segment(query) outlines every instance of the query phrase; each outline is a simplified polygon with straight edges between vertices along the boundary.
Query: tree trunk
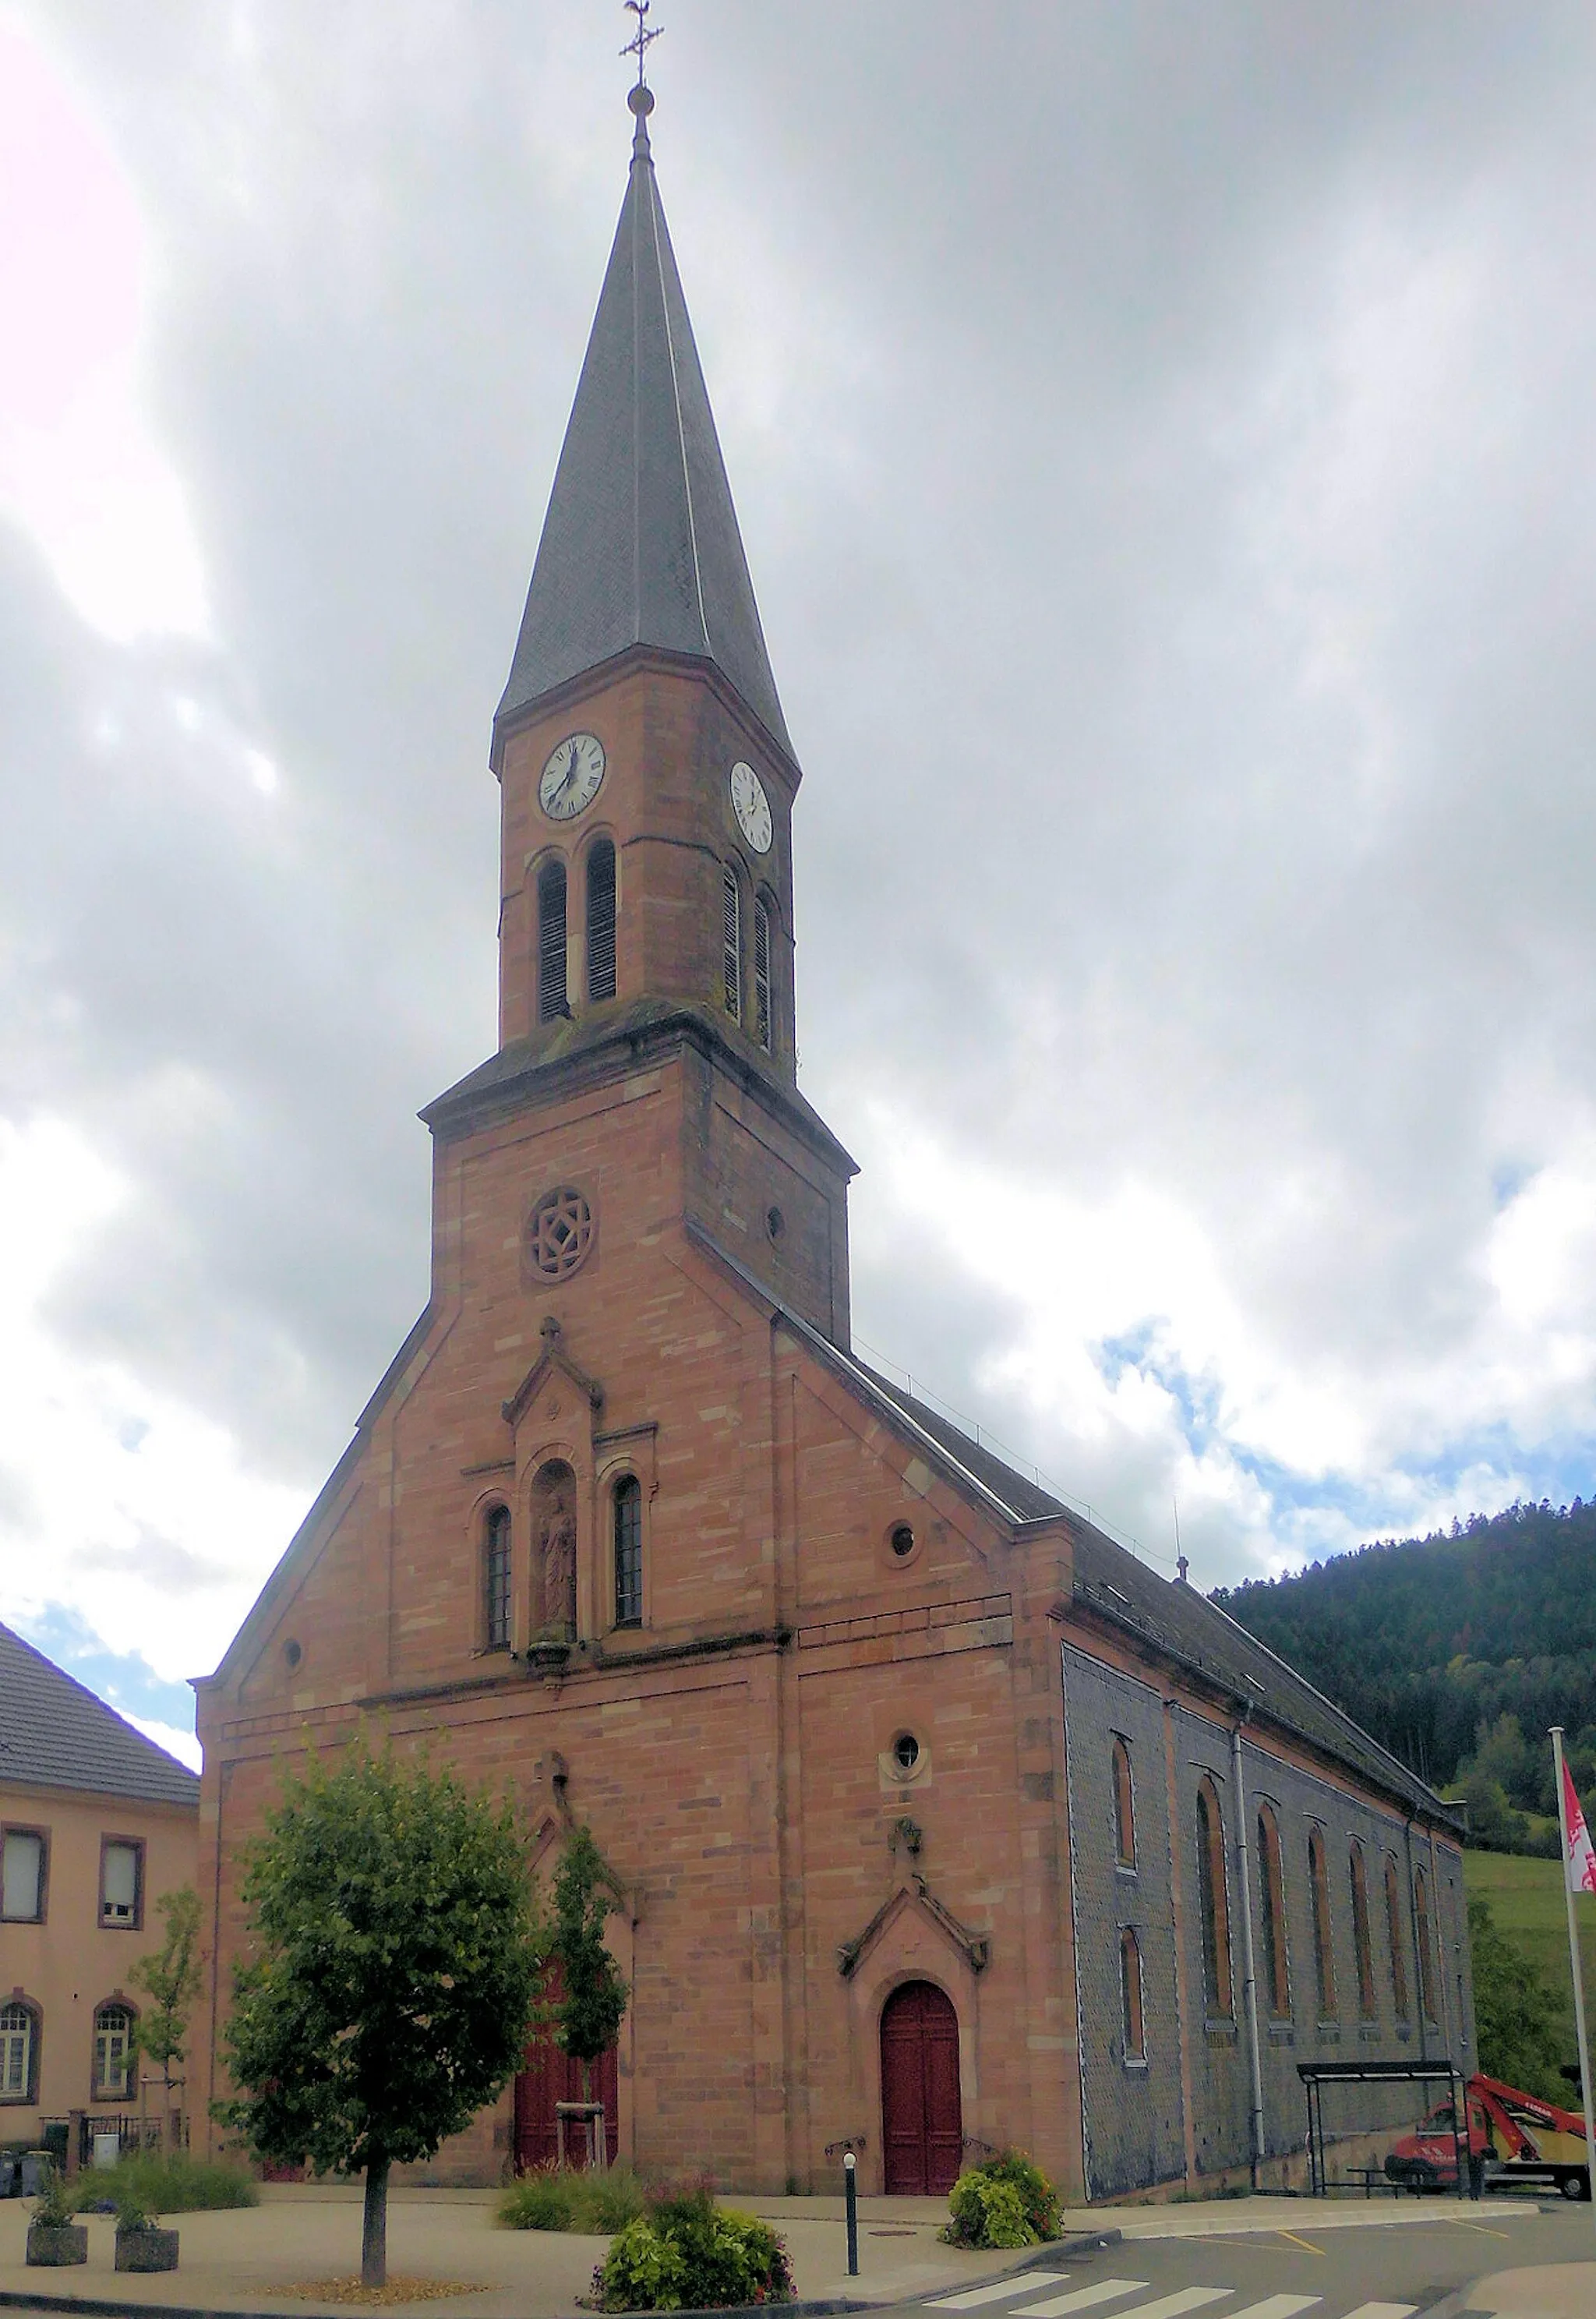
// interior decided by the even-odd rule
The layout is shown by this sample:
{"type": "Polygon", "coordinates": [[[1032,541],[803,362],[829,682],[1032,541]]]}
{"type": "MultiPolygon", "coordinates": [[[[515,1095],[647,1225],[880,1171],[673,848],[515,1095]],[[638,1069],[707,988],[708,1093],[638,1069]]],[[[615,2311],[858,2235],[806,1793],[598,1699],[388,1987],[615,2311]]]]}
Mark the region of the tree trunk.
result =
{"type": "Polygon", "coordinates": [[[382,2287],[386,2285],[386,2206],[390,2161],[386,2155],[372,2157],[365,2169],[362,2250],[362,2279],[364,2286],[382,2287]]]}

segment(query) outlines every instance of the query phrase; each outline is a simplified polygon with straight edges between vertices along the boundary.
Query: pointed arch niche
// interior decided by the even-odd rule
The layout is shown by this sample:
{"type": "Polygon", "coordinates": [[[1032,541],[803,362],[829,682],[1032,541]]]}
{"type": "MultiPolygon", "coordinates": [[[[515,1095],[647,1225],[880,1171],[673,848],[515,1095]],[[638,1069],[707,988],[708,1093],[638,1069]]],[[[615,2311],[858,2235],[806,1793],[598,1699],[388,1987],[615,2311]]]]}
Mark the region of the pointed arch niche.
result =
{"type": "MultiPolygon", "coordinates": [[[[529,2042],[523,2067],[500,2098],[502,2144],[519,2163],[536,2163],[554,2155],[553,2105],[557,2100],[580,2098],[580,2079],[568,2078],[565,2062],[546,2034],[529,2042]]],[[[564,1755],[551,1748],[533,1764],[527,1807],[534,1829],[527,1858],[535,1881],[546,1899],[576,1818],[565,1796],[572,1774],[564,1755]]],[[[612,2055],[594,2066],[595,2097],[615,2104],[614,2122],[608,2137],[610,2161],[632,2164],[636,2152],[636,2038],[634,2005],[629,2002],[612,2055]]],[[[618,1908],[606,1919],[605,1943],[630,1989],[636,1990],[636,1936],[642,1908],[641,1893],[616,1869],[618,1908]]]]}

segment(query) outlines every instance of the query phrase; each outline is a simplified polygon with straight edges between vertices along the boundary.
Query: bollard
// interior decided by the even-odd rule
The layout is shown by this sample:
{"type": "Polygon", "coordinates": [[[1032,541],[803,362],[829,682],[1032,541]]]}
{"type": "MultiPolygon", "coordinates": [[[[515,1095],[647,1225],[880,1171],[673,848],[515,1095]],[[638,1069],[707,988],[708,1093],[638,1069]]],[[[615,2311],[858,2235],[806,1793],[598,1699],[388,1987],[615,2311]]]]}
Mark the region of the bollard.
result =
{"type": "Polygon", "coordinates": [[[853,2152],[848,2151],[843,2157],[847,2235],[847,2272],[850,2277],[859,2276],[856,2189],[856,2160],[853,2152]]]}

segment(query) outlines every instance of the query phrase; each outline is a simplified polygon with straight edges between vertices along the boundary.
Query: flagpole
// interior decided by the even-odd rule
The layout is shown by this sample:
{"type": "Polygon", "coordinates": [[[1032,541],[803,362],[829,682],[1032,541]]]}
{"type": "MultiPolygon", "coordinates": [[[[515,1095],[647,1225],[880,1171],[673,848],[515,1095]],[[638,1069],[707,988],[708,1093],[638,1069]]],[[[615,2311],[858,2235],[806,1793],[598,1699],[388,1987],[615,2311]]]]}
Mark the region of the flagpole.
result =
{"type": "Polygon", "coordinates": [[[1551,1727],[1550,1735],[1554,1746],[1555,1774],[1561,1837],[1562,1879],[1565,1898],[1586,2147],[1587,2198],[1591,2200],[1592,2218],[1596,2220],[1596,2098],[1591,2082],[1578,1929],[1570,1866],[1572,1854],[1566,1796],[1562,1727],[1551,1727]]]}

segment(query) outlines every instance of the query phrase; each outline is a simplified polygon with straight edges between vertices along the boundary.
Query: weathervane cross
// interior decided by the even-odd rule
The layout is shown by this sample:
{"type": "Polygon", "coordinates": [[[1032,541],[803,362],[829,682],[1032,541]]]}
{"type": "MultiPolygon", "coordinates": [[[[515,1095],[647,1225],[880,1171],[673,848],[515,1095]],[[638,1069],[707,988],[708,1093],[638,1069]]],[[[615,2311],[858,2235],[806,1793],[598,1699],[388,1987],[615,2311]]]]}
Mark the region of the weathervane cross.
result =
{"type": "Polygon", "coordinates": [[[636,54],[637,60],[637,86],[640,89],[645,84],[645,63],[647,47],[663,32],[664,27],[650,27],[645,23],[652,0],[624,0],[625,6],[636,19],[636,32],[620,52],[623,56],[636,54]]]}

